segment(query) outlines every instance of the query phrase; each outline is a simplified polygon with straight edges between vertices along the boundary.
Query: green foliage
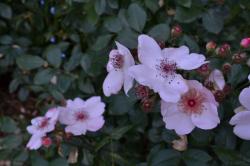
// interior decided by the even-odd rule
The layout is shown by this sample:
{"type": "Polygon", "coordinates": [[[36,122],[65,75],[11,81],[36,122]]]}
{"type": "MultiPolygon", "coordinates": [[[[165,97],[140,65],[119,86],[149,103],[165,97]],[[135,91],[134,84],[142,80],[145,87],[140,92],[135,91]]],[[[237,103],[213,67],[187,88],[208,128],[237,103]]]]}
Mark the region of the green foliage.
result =
{"type": "MultiPolygon", "coordinates": [[[[250,141],[242,141],[233,134],[233,127],[227,124],[233,113],[233,109],[239,106],[238,95],[243,88],[249,85],[247,78],[250,71],[246,64],[233,64],[232,54],[245,51],[249,59],[249,50],[240,50],[239,43],[242,38],[250,35],[250,4],[248,0],[227,0],[223,3],[219,0],[122,0],[46,0],[42,1],[26,0],[17,1],[11,0],[1,0],[0,5],[0,74],[1,82],[7,81],[8,87],[2,87],[0,91],[8,91],[12,94],[10,98],[0,95],[0,161],[11,161],[13,165],[54,166],[80,165],[89,166],[109,166],[113,165],[124,166],[133,166],[204,165],[250,165],[250,141]],[[204,130],[196,129],[187,136],[188,146],[186,151],[180,152],[172,148],[172,141],[179,139],[175,132],[165,129],[160,112],[159,99],[154,99],[154,106],[150,112],[143,112],[141,101],[136,98],[133,89],[128,96],[122,92],[107,98],[103,96],[102,87],[103,80],[107,74],[106,69],[109,52],[115,48],[115,40],[128,47],[136,55],[137,41],[138,35],[143,33],[152,36],[159,42],[165,43],[167,47],[175,47],[186,44],[192,52],[205,54],[210,63],[212,69],[216,68],[221,70],[224,63],[229,61],[232,65],[231,71],[225,74],[227,84],[231,84],[234,90],[220,105],[219,110],[221,124],[214,130],[204,130]],[[39,151],[28,151],[25,147],[29,138],[26,128],[32,118],[38,115],[42,115],[46,109],[56,105],[60,105],[63,99],[71,99],[78,97],[85,99],[91,96],[101,96],[106,105],[105,120],[105,126],[98,132],[89,132],[85,135],[68,139],[63,135],[60,128],[52,137],[53,145],[49,148],[42,147],[39,151]],[[212,40],[219,44],[229,43],[232,51],[225,57],[218,57],[214,52],[206,53],[206,43],[212,40]],[[182,27],[182,35],[174,39],[171,29],[176,25],[182,27]],[[68,164],[68,158],[77,156],[76,163],[68,164]],[[19,104],[11,97],[15,96],[19,100],[19,104]],[[5,107],[2,103],[7,103],[12,106],[5,107]],[[51,12],[51,7],[55,8],[55,13],[51,12]],[[13,112],[12,107],[18,107],[13,112]]],[[[204,77],[199,75],[194,71],[185,77],[204,81],[204,77]]]]}

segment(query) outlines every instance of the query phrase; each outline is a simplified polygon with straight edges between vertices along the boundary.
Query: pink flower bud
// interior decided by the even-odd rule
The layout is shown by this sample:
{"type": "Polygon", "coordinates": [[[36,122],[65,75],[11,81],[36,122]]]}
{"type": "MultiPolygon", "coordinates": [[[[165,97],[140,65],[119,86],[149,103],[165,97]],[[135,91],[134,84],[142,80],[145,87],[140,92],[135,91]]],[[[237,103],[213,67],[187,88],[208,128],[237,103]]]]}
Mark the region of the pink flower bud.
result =
{"type": "Polygon", "coordinates": [[[199,74],[203,75],[207,75],[208,74],[210,70],[209,65],[207,62],[206,64],[204,64],[201,66],[196,70],[199,74]]]}
{"type": "Polygon", "coordinates": [[[141,99],[146,98],[149,96],[149,88],[145,86],[141,85],[138,85],[135,89],[135,91],[137,98],[141,99]]]}
{"type": "Polygon", "coordinates": [[[226,44],[224,44],[218,48],[216,50],[216,54],[220,57],[224,58],[225,57],[230,53],[230,49],[231,49],[230,45],[225,43],[226,44]]]}
{"type": "Polygon", "coordinates": [[[153,101],[150,99],[146,99],[142,100],[142,108],[144,112],[148,112],[151,111],[151,110],[153,106],[153,101]]]}
{"type": "Polygon", "coordinates": [[[250,46],[250,38],[245,38],[241,40],[240,45],[241,47],[245,48],[249,48],[250,46]]]}
{"type": "Polygon", "coordinates": [[[207,52],[210,52],[215,50],[217,45],[216,44],[214,41],[211,41],[206,44],[206,48],[207,52]]]}
{"type": "Polygon", "coordinates": [[[171,32],[171,36],[175,38],[177,38],[181,36],[182,34],[182,28],[178,25],[174,25],[176,26],[172,27],[171,32]]]}
{"type": "Polygon", "coordinates": [[[42,145],[47,148],[51,146],[50,145],[52,144],[52,141],[50,137],[45,137],[43,138],[42,139],[42,145]]]}

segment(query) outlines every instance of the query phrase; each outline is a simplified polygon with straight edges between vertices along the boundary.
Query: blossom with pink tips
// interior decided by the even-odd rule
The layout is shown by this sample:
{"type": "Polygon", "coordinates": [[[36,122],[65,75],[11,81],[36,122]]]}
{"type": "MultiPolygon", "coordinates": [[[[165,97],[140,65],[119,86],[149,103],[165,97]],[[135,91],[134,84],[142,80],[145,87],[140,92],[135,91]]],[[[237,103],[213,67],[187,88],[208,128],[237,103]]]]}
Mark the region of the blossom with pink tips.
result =
{"type": "Polygon", "coordinates": [[[128,49],[124,46],[118,42],[116,42],[117,49],[113,49],[110,53],[109,56],[109,60],[107,66],[107,71],[109,72],[103,83],[103,91],[105,95],[105,96],[109,96],[113,94],[117,94],[121,89],[123,85],[123,87],[126,94],[127,94],[130,89],[132,88],[133,84],[133,79],[132,77],[128,75],[128,69],[129,67],[134,65],[135,63],[133,57],[128,49]]]}
{"type": "Polygon", "coordinates": [[[85,101],[79,98],[75,98],[74,100],[67,100],[67,104],[66,107],[60,107],[59,110],[60,108],[59,122],[66,125],[65,131],[74,135],[80,135],[84,134],[88,131],[90,131],[94,132],[98,130],[103,127],[104,123],[105,122],[102,114],[104,113],[105,103],[101,102],[101,98],[97,96],[93,97],[92,97],[85,101]]]}
{"type": "Polygon", "coordinates": [[[42,138],[48,133],[54,130],[57,122],[58,114],[59,116],[59,110],[56,108],[55,108],[48,110],[48,112],[43,116],[37,117],[31,120],[31,125],[27,127],[27,130],[32,136],[27,145],[27,149],[28,148],[31,150],[35,150],[41,147],[42,143],[42,138]]]}
{"type": "Polygon", "coordinates": [[[209,90],[202,86],[202,84],[194,80],[187,81],[189,89],[187,92],[181,95],[181,99],[176,103],[167,102],[163,101],[161,103],[161,113],[163,117],[163,121],[165,122],[165,127],[168,129],[174,129],[178,135],[183,135],[189,133],[196,127],[203,129],[212,129],[216,127],[220,122],[217,110],[217,106],[218,104],[215,100],[214,96],[209,90]]]}
{"type": "Polygon", "coordinates": [[[236,135],[241,138],[246,140],[250,140],[250,104],[249,99],[250,101],[250,87],[247,88],[243,89],[239,96],[239,100],[242,105],[243,106],[239,106],[241,107],[236,108],[235,112],[238,112],[231,118],[230,123],[232,125],[234,125],[234,129],[233,130],[236,135]]]}
{"type": "Polygon", "coordinates": [[[245,38],[243,39],[242,39],[240,43],[241,47],[246,48],[250,47],[250,38],[245,38]]]}
{"type": "Polygon", "coordinates": [[[197,68],[206,63],[204,55],[193,53],[189,54],[189,50],[186,46],[182,46],[178,48],[169,48],[161,49],[157,43],[154,39],[146,35],[140,35],[138,38],[138,56],[139,60],[142,64],[131,66],[129,69],[130,74],[137,82],[154,90],[154,92],[158,92],[162,100],[169,102],[177,102],[180,98],[181,94],[185,93],[188,89],[186,82],[181,75],[176,73],[176,69],[192,70],[197,68]]]}

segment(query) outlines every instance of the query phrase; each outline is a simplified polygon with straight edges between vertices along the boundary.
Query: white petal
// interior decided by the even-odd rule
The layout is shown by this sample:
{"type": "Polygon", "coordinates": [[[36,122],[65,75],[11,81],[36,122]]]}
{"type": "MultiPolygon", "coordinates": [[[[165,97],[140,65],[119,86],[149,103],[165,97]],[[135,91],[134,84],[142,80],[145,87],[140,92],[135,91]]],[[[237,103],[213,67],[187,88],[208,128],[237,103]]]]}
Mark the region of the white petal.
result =
{"type": "Polygon", "coordinates": [[[68,108],[62,107],[58,107],[58,108],[60,111],[59,117],[58,119],[61,124],[70,125],[74,124],[76,120],[75,121],[74,115],[74,111],[68,108]]]}
{"type": "Polygon", "coordinates": [[[32,135],[32,136],[29,141],[27,145],[26,146],[28,149],[32,150],[36,150],[40,148],[42,144],[42,137],[45,135],[41,136],[43,135],[32,135]]]}
{"type": "Polygon", "coordinates": [[[112,94],[117,94],[121,89],[124,81],[123,77],[123,73],[120,71],[119,71],[114,70],[109,73],[108,74],[104,81],[103,86],[103,91],[105,95],[106,96],[110,96],[112,94]]]}
{"type": "Polygon", "coordinates": [[[182,94],[188,91],[188,86],[186,82],[180,74],[175,74],[174,73],[173,78],[169,78],[165,80],[165,83],[167,87],[176,91],[176,93],[180,93],[182,94]]]}
{"type": "Polygon", "coordinates": [[[102,101],[101,103],[101,98],[98,96],[94,96],[96,97],[92,97],[87,100],[86,100],[84,108],[85,108],[88,113],[89,117],[92,118],[98,117],[102,115],[104,112],[105,105],[102,101]]]}
{"type": "Polygon", "coordinates": [[[84,99],[83,101],[82,99],[78,97],[76,98],[72,101],[73,100],[67,100],[67,106],[66,107],[74,109],[78,109],[82,107],[83,107],[84,103],[84,99]]]}
{"type": "Polygon", "coordinates": [[[46,117],[51,118],[51,120],[56,122],[58,118],[59,114],[59,109],[55,108],[51,108],[53,109],[49,109],[45,115],[46,117]]]}
{"type": "Polygon", "coordinates": [[[248,76],[248,80],[250,81],[250,73],[248,76]]]}
{"type": "Polygon", "coordinates": [[[26,128],[29,133],[32,134],[36,134],[37,132],[37,128],[35,126],[29,125],[31,126],[27,126],[27,128],[26,128]]]}
{"type": "Polygon", "coordinates": [[[250,123],[246,124],[240,124],[235,126],[233,132],[234,130],[235,135],[236,135],[241,138],[246,140],[250,140],[250,123]]]}
{"type": "Polygon", "coordinates": [[[196,127],[203,129],[212,129],[216,127],[220,122],[219,116],[218,115],[217,108],[214,104],[208,103],[204,103],[204,105],[202,105],[206,108],[200,113],[202,114],[192,114],[191,119],[192,117],[192,121],[196,127]]]}
{"type": "Polygon", "coordinates": [[[127,68],[135,64],[134,59],[129,50],[129,49],[124,46],[118,42],[116,40],[115,44],[116,43],[119,53],[124,56],[124,67],[127,68]]]}
{"type": "Polygon", "coordinates": [[[157,75],[156,71],[144,65],[136,65],[129,68],[129,74],[138,82],[142,85],[147,86],[152,89],[156,92],[158,92],[160,90],[160,86],[159,85],[162,81],[162,80],[159,75],[159,77],[157,77],[157,75]]]}
{"type": "Polygon", "coordinates": [[[83,136],[86,132],[86,124],[84,123],[77,122],[79,123],[76,123],[72,125],[68,125],[65,129],[66,132],[71,133],[74,135],[79,136],[77,135],[82,135],[83,133],[83,136]]]}
{"type": "Polygon", "coordinates": [[[191,117],[185,113],[180,111],[178,108],[176,103],[167,103],[163,101],[161,101],[161,113],[163,117],[164,123],[165,121],[165,127],[168,129],[174,129],[178,135],[184,135],[190,133],[194,128],[195,127],[191,120],[191,117]]]}
{"type": "Polygon", "coordinates": [[[250,110],[250,87],[246,88],[244,88],[241,92],[239,96],[240,103],[246,108],[249,110],[250,110]]]}
{"type": "Polygon", "coordinates": [[[109,60],[106,67],[107,71],[109,72],[115,69],[112,64],[112,60],[116,55],[120,54],[118,50],[116,49],[114,49],[110,51],[109,56],[109,60]]]}
{"type": "Polygon", "coordinates": [[[178,48],[169,47],[171,48],[164,48],[162,51],[163,56],[172,59],[170,60],[176,59],[173,57],[177,57],[180,58],[184,56],[182,55],[188,55],[189,53],[189,48],[185,46],[182,46],[178,48]]]}
{"type": "Polygon", "coordinates": [[[250,111],[241,111],[243,112],[239,112],[232,117],[229,123],[232,125],[242,124],[246,124],[250,123],[250,111]]]}
{"type": "Polygon", "coordinates": [[[148,36],[143,34],[138,37],[138,57],[141,63],[148,66],[148,67],[155,68],[156,64],[158,63],[157,60],[162,58],[161,51],[161,49],[157,43],[154,39],[148,36]]]}
{"type": "Polygon", "coordinates": [[[219,89],[219,90],[223,90],[224,86],[225,86],[225,82],[224,77],[221,71],[217,69],[213,70],[209,76],[209,81],[213,82],[219,89]]]}
{"type": "Polygon", "coordinates": [[[235,110],[234,108],[234,113],[236,114],[240,112],[247,111],[245,107],[241,106],[237,107],[235,110]]]}
{"type": "Polygon", "coordinates": [[[86,124],[87,126],[87,130],[94,132],[102,128],[105,122],[102,116],[99,116],[99,117],[88,119],[86,123],[88,124],[86,124]]]}
{"type": "Polygon", "coordinates": [[[134,81],[133,77],[130,76],[127,70],[125,73],[124,71],[124,87],[123,85],[124,89],[124,91],[127,95],[128,93],[128,92],[133,86],[133,79],[134,81]]]}

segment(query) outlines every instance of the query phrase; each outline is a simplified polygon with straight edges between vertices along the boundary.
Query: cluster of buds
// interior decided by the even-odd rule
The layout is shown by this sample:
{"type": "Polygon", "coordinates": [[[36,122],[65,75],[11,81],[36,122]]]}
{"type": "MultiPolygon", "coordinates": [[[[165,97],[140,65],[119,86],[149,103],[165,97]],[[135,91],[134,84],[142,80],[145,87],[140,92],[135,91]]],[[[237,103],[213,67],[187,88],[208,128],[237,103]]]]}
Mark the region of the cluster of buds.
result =
{"type": "Polygon", "coordinates": [[[135,93],[137,98],[141,100],[141,106],[143,110],[143,111],[148,112],[152,109],[153,105],[153,101],[150,97],[150,90],[147,86],[139,85],[136,87],[135,88],[135,93]]]}
{"type": "Polygon", "coordinates": [[[230,52],[231,48],[229,44],[226,43],[216,49],[216,55],[222,58],[223,58],[230,54],[230,52]]]}
{"type": "Polygon", "coordinates": [[[241,40],[240,45],[242,48],[249,48],[250,46],[250,38],[245,38],[241,40]]]}
{"type": "Polygon", "coordinates": [[[176,25],[172,27],[171,31],[171,35],[173,38],[177,38],[181,36],[183,31],[182,32],[182,28],[178,25],[176,25]]]}

